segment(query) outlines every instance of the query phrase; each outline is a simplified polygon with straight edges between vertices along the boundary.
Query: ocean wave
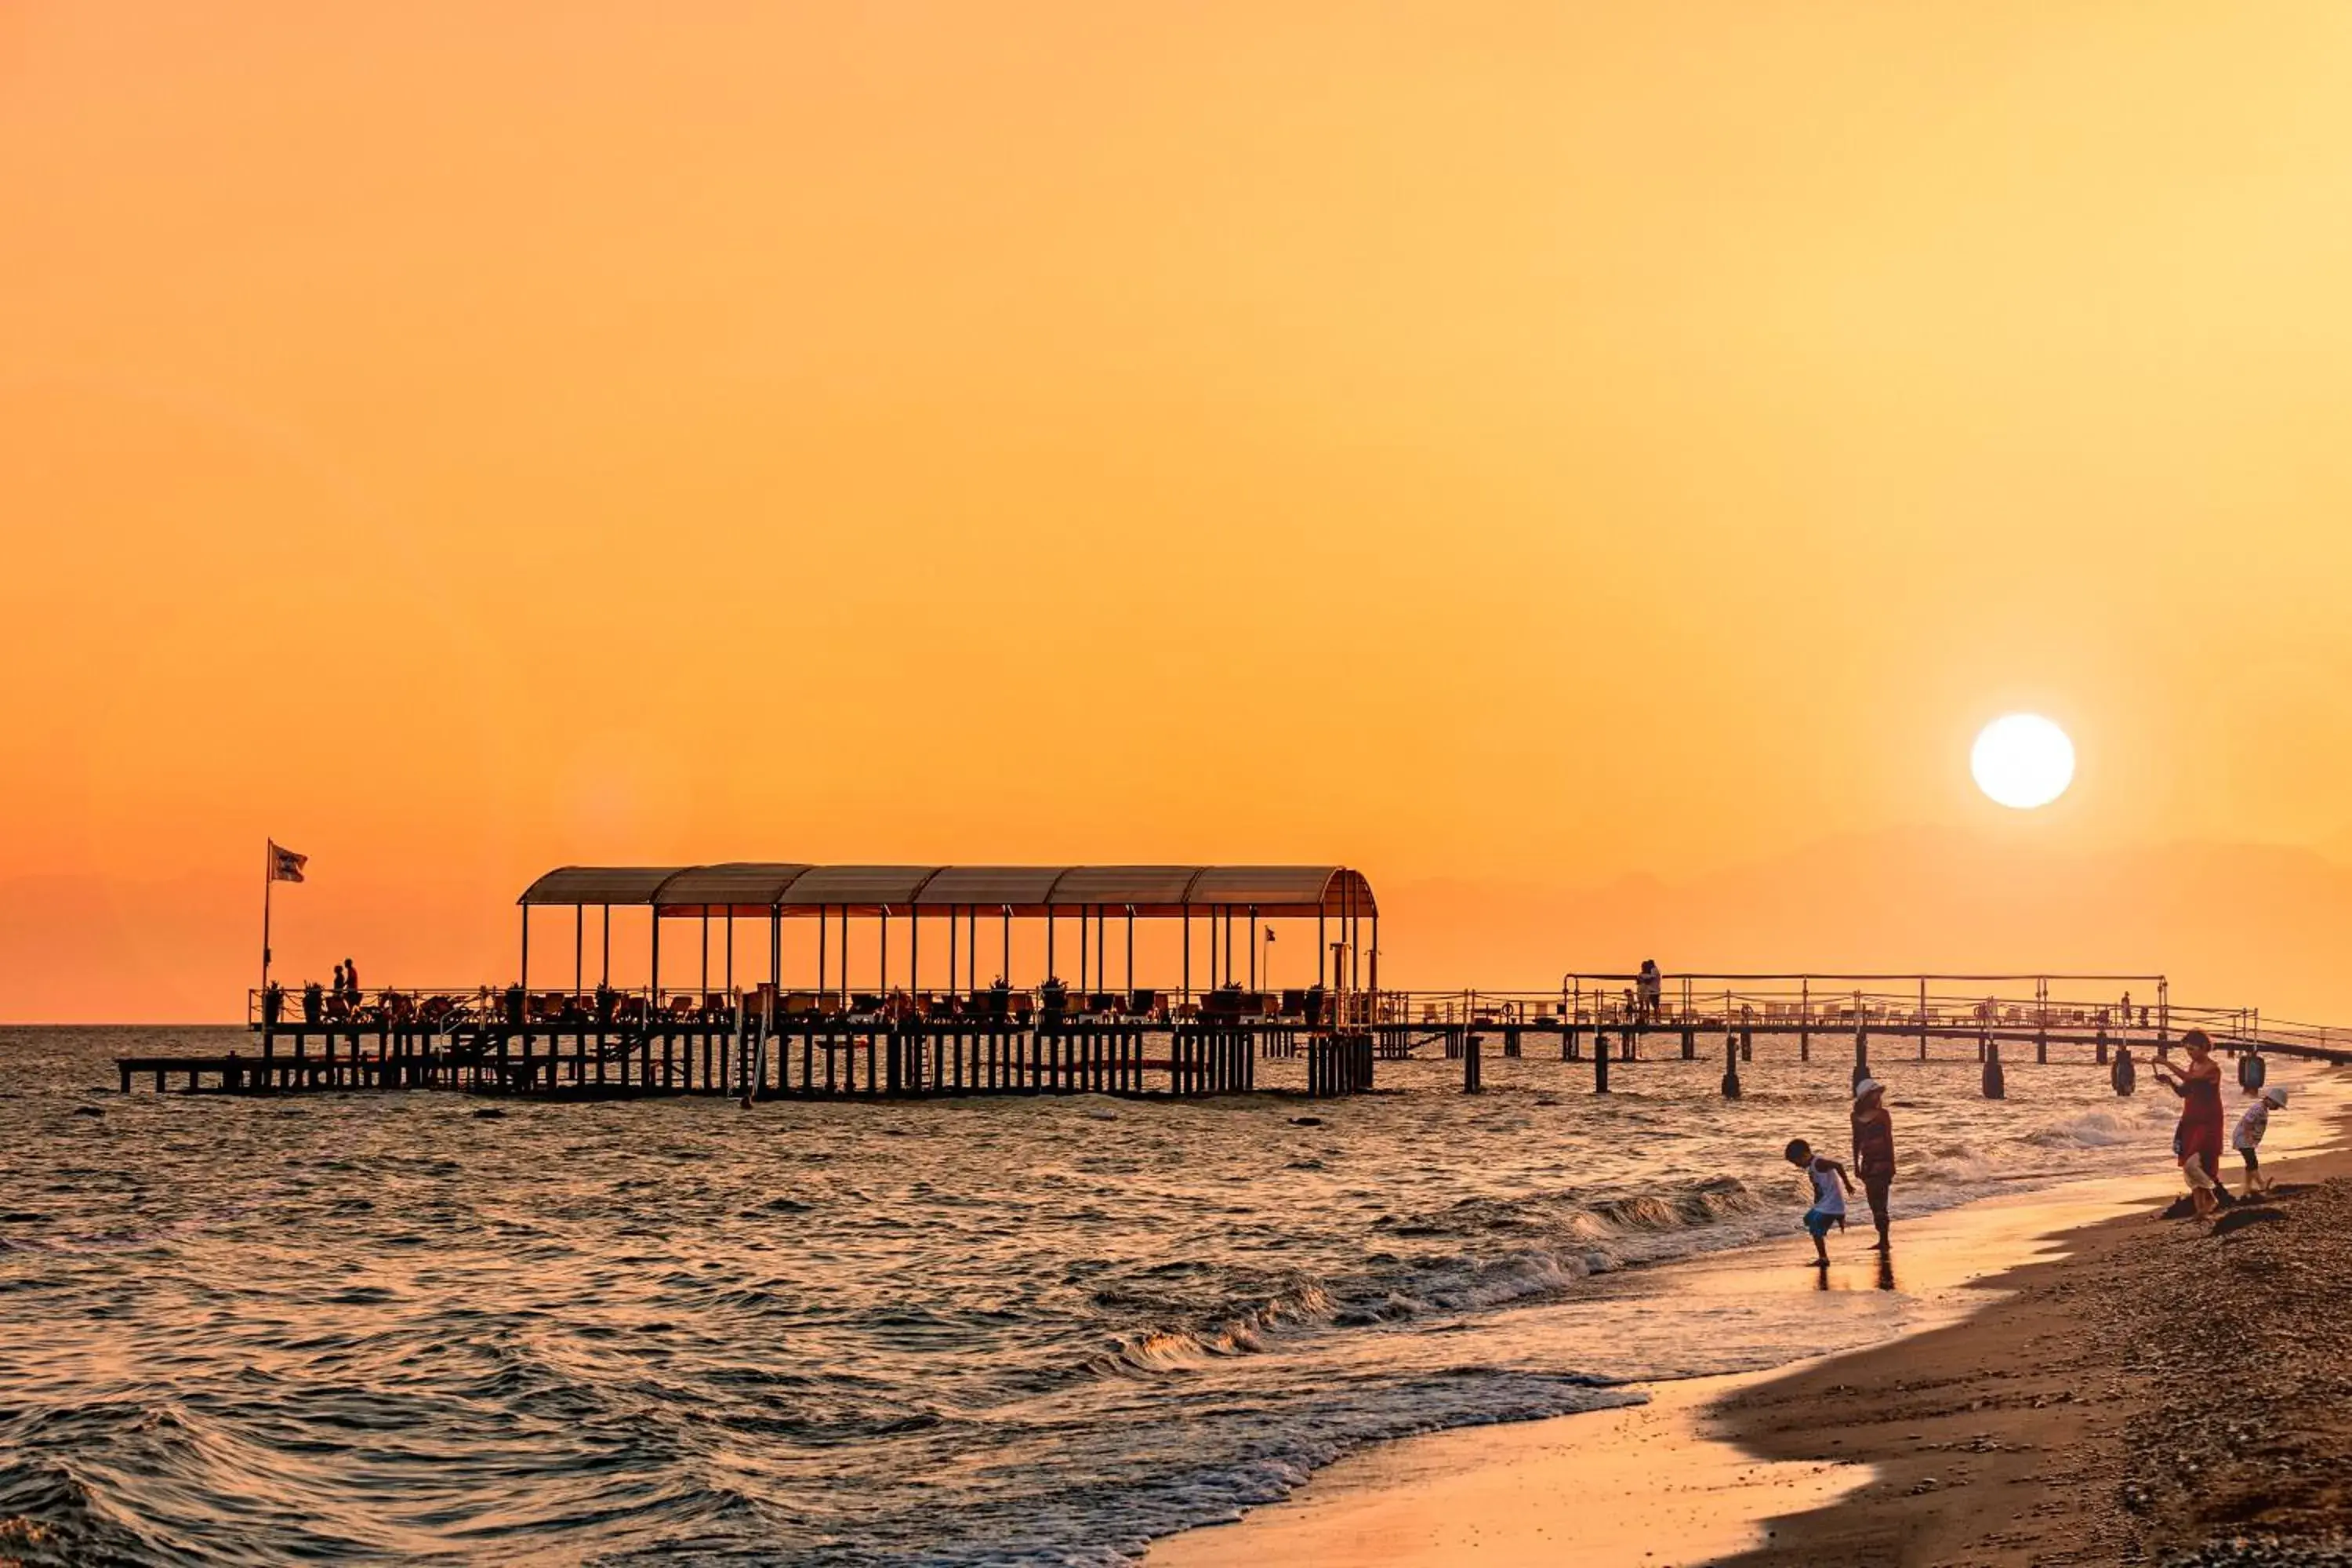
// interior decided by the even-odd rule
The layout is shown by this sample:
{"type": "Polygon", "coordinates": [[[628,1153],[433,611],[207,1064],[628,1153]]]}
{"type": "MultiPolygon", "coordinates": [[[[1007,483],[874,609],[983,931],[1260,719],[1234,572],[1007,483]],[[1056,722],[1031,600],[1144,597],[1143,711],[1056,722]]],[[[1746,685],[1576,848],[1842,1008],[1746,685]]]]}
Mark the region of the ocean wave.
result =
{"type": "MultiPolygon", "coordinates": [[[[1758,1058],[1743,1103],[1720,1100],[1711,1062],[1631,1063],[1613,1098],[1583,1095],[1575,1067],[1490,1058],[1486,1096],[1462,1096],[1449,1063],[1381,1063],[1384,1091],[1420,1073],[1428,1089],[1302,1105],[1266,1095],[1154,1107],[1045,1098],[910,1105],[619,1102],[519,1112],[488,1131],[438,1096],[107,1097],[102,1140],[63,1113],[131,1032],[47,1052],[69,1088],[0,1100],[0,1334],[44,1351],[0,1366],[0,1554],[36,1563],[789,1561],[803,1565],[1125,1563],[1153,1538],[1279,1498],[1332,1458],[1394,1436],[1626,1403],[1622,1381],[1737,1370],[1875,1332],[1874,1292],[1712,1292],[1646,1266],[1763,1240],[1796,1252],[1804,1184],[1780,1157],[1791,1135],[1844,1152],[1846,1064],[1758,1058]]],[[[1901,1218],[2035,1180],[2159,1164],[2176,1100],[2158,1093],[2118,1102],[2093,1063],[2011,1065],[2009,1102],[1982,1101],[1973,1064],[1881,1063],[1897,1116],[1901,1218]]]]}
{"type": "Polygon", "coordinates": [[[2022,1135],[2022,1142],[2044,1147],[2091,1149],[2116,1147],[2140,1142],[2147,1136],[2147,1127],[2133,1125],[2146,1119],[2101,1110],[2084,1113],[2047,1126],[2040,1127],[2022,1135]]]}
{"type": "MultiPolygon", "coordinates": [[[[1185,1371],[1208,1362],[1264,1352],[1286,1333],[1304,1330],[1396,1325],[1440,1315],[1475,1313],[1568,1294],[1589,1279],[1626,1267],[1631,1253],[1654,1262],[1674,1249],[1664,1239],[1685,1234],[1696,1251],[1706,1228],[1766,1212],[1768,1200],[1737,1177],[1724,1176],[1654,1191],[1595,1195],[1569,1192],[1457,1201],[1428,1215],[1390,1219],[1373,1227],[1402,1238],[1454,1238],[1469,1245],[1442,1253],[1385,1257],[1379,1268],[1291,1283],[1276,1293],[1201,1311],[1192,1325],[1160,1324],[1117,1333],[1108,1350],[1087,1362],[1096,1375],[1146,1376],[1185,1371]]],[[[1106,1309],[1144,1304],[1108,1292],[1096,1299],[1106,1309]]]]}

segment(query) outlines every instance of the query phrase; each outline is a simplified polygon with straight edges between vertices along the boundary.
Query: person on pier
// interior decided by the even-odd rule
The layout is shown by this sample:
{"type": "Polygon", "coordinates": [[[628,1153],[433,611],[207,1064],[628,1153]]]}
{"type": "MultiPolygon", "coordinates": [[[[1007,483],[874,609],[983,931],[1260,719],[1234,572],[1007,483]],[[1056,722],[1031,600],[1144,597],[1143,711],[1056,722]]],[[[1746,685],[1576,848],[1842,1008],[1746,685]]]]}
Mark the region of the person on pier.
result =
{"type": "Polygon", "coordinates": [[[1890,1251],[1891,1185],[1896,1165],[1890,1114],[1884,1102],[1884,1085],[1866,1076],[1855,1085],[1852,1115],[1853,1147],[1855,1172],[1860,1175],[1877,1236],[1874,1250],[1890,1251]]]}
{"type": "Polygon", "coordinates": [[[1643,1021],[1653,1021],[1661,1015],[1663,996],[1663,975],[1654,959],[1645,958],[1641,964],[1637,979],[1639,1013],[1643,1021]]]}

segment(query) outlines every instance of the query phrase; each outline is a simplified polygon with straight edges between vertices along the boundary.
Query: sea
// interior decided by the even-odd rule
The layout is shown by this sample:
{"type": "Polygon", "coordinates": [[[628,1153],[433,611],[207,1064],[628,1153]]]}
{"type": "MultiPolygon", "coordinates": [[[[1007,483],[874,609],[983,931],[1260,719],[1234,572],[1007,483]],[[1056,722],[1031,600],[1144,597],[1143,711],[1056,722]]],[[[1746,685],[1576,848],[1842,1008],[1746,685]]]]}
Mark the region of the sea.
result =
{"type": "MultiPolygon", "coordinates": [[[[1720,1097],[1721,1058],[1616,1063],[1612,1095],[1592,1094],[1591,1063],[1487,1055],[1483,1095],[1462,1095],[1458,1063],[1381,1062],[1378,1092],[1339,1102],[1268,1092],[1182,1104],[1085,1097],[741,1107],[719,1099],[541,1105],[432,1091],[241,1098],[117,1091],[114,1056],[231,1049],[234,1028],[0,1028],[0,1555],[29,1563],[446,1563],[1126,1564],[1157,1538],[1279,1499],[1347,1451],[1424,1431],[1574,1413],[1639,1400],[1645,1382],[1767,1367],[1897,1331],[1902,1292],[1762,1290],[1748,1298],[1678,1290],[1676,1259],[1768,1242],[1802,1258],[1803,1183],[1780,1154],[1794,1135],[1845,1152],[1848,1048],[1759,1042],[1737,1102],[1720,1097]]],[[[2178,1103],[2143,1073],[2137,1096],[2118,1100],[2087,1054],[2007,1064],[2007,1100],[1986,1100],[1974,1060],[1917,1062],[1890,1038],[1873,1062],[1896,1120],[1899,1216],[2038,1184],[2163,1165],[2178,1103]]],[[[2274,1082],[2318,1072],[2277,1061],[2274,1082]]]]}

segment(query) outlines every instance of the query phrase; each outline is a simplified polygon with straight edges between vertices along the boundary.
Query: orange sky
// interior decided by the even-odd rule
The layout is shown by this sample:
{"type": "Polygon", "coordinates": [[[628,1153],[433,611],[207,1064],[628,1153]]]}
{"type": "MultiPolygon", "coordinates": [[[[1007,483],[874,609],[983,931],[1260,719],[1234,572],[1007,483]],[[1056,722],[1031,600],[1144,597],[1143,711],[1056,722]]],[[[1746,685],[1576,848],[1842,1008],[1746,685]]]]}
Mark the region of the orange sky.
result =
{"type": "Polygon", "coordinates": [[[291,973],[363,947],[372,980],[489,978],[509,969],[513,891],[565,860],[1347,860],[1383,889],[1393,979],[1490,984],[1622,961],[2067,964],[2123,944],[2201,995],[2352,1014],[2325,959],[2352,910],[2352,12],[2338,5],[176,5],[26,0],[0,10],[0,1018],[230,1016],[253,970],[258,846],[269,833],[315,857],[279,930],[291,973]],[[2010,707],[2044,710],[2074,732],[2084,771],[2061,806],[2020,819],[1976,797],[1964,762],[1974,728],[2010,707]],[[2151,924],[2147,898],[2188,856],[2211,894],[2151,924]],[[2019,867],[2017,906],[1937,890],[1990,864],[2019,867]],[[1723,914],[1759,866],[1788,868],[1751,919],[1723,914]],[[1869,911],[1891,879],[1916,928],[1869,911]]]}

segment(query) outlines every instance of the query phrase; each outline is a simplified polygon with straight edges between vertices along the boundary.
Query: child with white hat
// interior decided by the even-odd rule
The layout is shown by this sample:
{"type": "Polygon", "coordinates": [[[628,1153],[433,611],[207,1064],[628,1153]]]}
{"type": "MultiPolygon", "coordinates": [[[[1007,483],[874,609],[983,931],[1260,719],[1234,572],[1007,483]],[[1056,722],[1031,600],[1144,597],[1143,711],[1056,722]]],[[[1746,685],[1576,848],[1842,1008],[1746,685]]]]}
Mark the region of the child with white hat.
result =
{"type": "Polygon", "coordinates": [[[2272,1085],[2241,1116],[2232,1133],[2232,1146],[2240,1152],[2245,1167],[2244,1197],[2250,1199],[2259,1191],[2267,1192],[2272,1184],[2261,1173],[2257,1149],[2265,1132],[2271,1110],[2285,1109],[2288,1089],[2283,1085],[2272,1085]]]}

